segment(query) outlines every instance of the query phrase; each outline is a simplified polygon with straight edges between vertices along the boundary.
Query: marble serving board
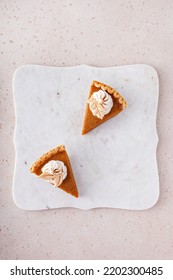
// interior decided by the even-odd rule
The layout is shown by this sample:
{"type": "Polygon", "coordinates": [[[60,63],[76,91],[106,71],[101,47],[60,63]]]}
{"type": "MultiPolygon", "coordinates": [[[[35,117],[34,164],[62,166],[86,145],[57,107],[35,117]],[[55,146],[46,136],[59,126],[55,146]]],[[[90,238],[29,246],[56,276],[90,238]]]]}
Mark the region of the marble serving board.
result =
{"type": "Polygon", "coordinates": [[[158,140],[156,128],[156,122],[159,88],[157,72],[150,66],[141,64],[104,68],[100,68],[83,65],[72,67],[52,67],[33,65],[28,65],[18,68],[14,75],[13,84],[16,118],[16,123],[14,140],[16,155],[13,185],[13,198],[18,207],[28,210],[35,210],[65,207],[73,207],[83,209],[89,209],[101,207],[105,207],[140,210],[152,207],[159,198],[159,182],[156,155],[158,140]],[[81,134],[84,113],[90,86],[91,80],[97,80],[107,84],[118,90],[123,96],[129,105],[125,110],[115,117],[101,125],[89,133],[83,136],[81,134]],[[80,195],[77,199],[30,173],[29,169],[33,162],[44,153],[61,144],[65,145],[69,156],[80,195]]]}

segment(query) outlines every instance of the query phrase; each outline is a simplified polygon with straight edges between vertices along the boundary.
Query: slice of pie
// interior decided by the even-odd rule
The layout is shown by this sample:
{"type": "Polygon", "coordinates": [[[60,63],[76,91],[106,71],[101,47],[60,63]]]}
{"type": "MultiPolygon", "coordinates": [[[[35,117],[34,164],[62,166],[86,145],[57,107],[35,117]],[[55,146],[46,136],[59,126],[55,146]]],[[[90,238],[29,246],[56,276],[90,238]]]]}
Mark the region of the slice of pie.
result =
{"type": "Polygon", "coordinates": [[[107,85],[97,81],[93,81],[90,88],[90,91],[86,107],[86,109],[83,123],[82,134],[83,135],[87,133],[96,127],[118,114],[126,108],[127,104],[123,97],[114,89],[111,87],[107,85]]]}
{"type": "Polygon", "coordinates": [[[75,181],[69,158],[65,149],[65,145],[61,145],[52,150],[51,150],[44,154],[31,166],[30,171],[30,172],[35,174],[40,178],[47,180],[50,183],[55,187],[59,187],[59,188],[75,197],[79,196],[77,187],[75,181]]]}

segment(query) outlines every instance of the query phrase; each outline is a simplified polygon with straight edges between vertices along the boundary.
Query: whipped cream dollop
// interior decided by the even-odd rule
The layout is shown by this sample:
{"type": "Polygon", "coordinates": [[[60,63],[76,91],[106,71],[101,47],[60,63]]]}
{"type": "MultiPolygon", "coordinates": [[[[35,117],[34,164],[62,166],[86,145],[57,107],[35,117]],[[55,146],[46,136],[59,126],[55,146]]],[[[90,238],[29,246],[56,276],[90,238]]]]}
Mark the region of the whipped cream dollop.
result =
{"type": "Polygon", "coordinates": [[[103,119],[103,117],[111,111],[113,105],[113,101],[111,96],[105,91],[101,90],[98,91],[93,93],[89,100],[87,102],[89,105],[89,107],[93,115],[101,119],[103,119]]]}
{"type": "Polygon", "coordinates": [[[67,174],[67,169],[65,165],[62,161],[56,160],[52,160],[45,164],[41,170],[42,170],[42,173],[39,177],[46,180],[50,183],[54,185],[54,187],[56,187],[60,186],[65,178],[66,178],[67,174]]]}

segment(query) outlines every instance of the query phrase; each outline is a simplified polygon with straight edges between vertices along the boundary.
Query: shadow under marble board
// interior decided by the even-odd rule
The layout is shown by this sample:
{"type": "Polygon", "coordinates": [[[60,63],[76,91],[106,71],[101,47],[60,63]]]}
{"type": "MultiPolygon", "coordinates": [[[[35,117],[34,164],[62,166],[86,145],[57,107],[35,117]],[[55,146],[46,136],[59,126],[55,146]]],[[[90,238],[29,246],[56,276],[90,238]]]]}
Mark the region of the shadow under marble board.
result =
{"type": "Polygon", "coordinates": [[[13,198],[18,207],[28,210],[35,210],[68,207],[73,207],[81,209],[89,209],[101,207],[141,210],[151,208],[159,198],[159,182],[156,155],[158,140],[156,128],[156,122],[159,88],[158,77],[154,68],[148,65],[141,64],[104,68],[100,68],[83,65],[71,67],[52,67],[33,65],[22,66],[16,70],[13,80],[13,88],[15,104],[16,122],[14,140],[16,155],[13,184],[13,198]],[[129,106],[121,113],[85,135],[81,135],[83,119],[91,81],[98,80],[111,86],[121,93],[129,106]],[[61,144],[65,145],[69,156],[79,192],[79,198],[75,198],[29,172],[29,168],[36,159],[49,150],[61,144]]]}

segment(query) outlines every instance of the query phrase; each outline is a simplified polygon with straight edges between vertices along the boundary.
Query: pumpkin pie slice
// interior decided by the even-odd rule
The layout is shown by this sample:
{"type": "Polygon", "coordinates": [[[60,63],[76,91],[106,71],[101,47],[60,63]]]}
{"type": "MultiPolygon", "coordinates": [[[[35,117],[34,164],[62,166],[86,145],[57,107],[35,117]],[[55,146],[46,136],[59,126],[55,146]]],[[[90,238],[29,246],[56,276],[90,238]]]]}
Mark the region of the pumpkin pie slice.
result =
{"type": "Polygon", "coordinates": [[[93,81],[91,85],[88,99],[86,107],[84,119],[83,123],[82,134],[83,135],[87,133],[98,126],[117,115],[118,114],[126,108],[127,104],[123,97],[114,89],[111,87],[103,83],[97,81],[93,81]]]}
{"type": "Polygon", "coordinates": [[[30,172],[36,174],[38,177],[46,180],[54,186],[59,188],[75,197],[79,196],[77,187],[75,181],[69,158],[65,149],[65,145],[61,145],[51,150],[44,154],[34,163],[33,164],[30,169],[30,172]]]}

